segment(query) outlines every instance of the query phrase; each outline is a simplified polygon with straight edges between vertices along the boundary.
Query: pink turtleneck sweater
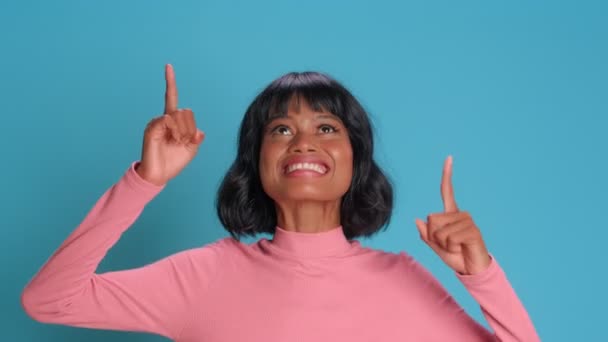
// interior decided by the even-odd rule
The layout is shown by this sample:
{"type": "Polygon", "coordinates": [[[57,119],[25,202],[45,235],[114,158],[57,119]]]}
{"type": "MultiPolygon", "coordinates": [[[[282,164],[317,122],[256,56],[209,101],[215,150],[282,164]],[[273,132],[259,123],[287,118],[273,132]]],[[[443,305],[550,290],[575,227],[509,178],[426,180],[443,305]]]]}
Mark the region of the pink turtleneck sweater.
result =
{"type": "Polygon", "coordinates": [[[466,313],[431,273],[405,252],[393,253],[363,247],[358,240],[347,241],[341,227],[315,234],[290,232],[278,227],[272,240],[261,239],[251,244],[245,244],[229,237],[198,247],[179,252],[139,268],[95,274],[97,267],[108,251],[139,216],[145,207],[163,188],[147,182],[134,171],[134,161],[120,180],[105,192],[80,224],[50,257],[24,289],[21,300],[26,313],[37,321],[83,327],[155,333],[180,342],[207,342],[362,341],[540,341],[529,317],[494,256],[487,270],[474,275],[455,274],[478,303],[492,330],[487,330],[466,313]]]}

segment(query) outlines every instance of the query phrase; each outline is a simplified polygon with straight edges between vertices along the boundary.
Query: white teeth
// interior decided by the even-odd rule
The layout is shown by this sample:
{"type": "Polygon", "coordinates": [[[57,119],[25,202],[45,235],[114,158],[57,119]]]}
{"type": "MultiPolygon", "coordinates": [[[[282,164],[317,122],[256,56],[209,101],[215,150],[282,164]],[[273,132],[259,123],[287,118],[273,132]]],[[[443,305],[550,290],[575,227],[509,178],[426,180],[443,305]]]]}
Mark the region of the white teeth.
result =
{"type": "Polygon", "coordinates": [[[296,170],[311,170],[317,172],[321,174],[325,174],[327,170],[326,169],[325,167],[319,164],[313,163],[298,163],[289,165],[286,171],[286,173],[290,173],[296,170]]]}

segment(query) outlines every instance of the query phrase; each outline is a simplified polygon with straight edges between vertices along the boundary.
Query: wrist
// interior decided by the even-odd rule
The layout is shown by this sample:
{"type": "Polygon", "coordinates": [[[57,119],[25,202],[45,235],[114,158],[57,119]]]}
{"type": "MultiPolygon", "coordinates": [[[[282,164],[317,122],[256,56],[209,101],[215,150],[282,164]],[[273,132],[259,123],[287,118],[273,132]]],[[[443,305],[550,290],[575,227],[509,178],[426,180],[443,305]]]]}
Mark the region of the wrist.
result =
{"type": "Polygon", "coordinates": [[[140,178],[145,181],[154,185],[159,186],[164,186],[166,182],[158,180],[153,177],[149,176],[149,175],[145,168],[141,166],[141,162],[137,162],[134,168],[135,171],[140,178]]]}

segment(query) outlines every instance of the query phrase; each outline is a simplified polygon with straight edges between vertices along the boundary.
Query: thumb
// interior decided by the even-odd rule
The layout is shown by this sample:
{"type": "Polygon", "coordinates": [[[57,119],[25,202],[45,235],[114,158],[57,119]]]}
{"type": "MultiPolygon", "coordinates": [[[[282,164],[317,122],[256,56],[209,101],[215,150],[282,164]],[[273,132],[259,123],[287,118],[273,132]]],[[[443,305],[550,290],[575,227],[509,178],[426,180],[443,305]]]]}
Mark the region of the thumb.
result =
{"type": "Polygon", "coordinates": [[[425,222],[420,219],[416,218],[415,221],[416,226],[420,234],[421,239],[424,241],[428,243],[428,228],[425,222]]]}
{"type": "Polygon", "coordinates": [[[420,234],[421,239],[435,252],[440,255],[441,255],[442,251],[442,247],[436,242],[430,240],[429,233],[428,224],[424,222],[424,221],[420,219],[416,219],[416,225],[420,234]]]}
{"type": "Polygon", "coordinates": [[[195,145],[200,145],[204,139],[205,137],[205,133],[200,130],[197,129],[197,131],[194,137],[193,138],[193,143],[197,144],[195,145]]]}

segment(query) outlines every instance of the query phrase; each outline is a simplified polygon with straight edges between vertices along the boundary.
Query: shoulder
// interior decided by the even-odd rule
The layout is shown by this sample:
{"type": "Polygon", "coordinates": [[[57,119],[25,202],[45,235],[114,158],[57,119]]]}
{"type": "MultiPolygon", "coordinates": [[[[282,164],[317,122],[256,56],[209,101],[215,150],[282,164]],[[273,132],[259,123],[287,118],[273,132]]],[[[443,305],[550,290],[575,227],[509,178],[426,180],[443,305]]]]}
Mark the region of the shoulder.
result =
{"type": "Polygon", "coordinates": [[[408,281],[418,282],[422,280],[425,282],[434,282],[435,278],[430,271],[419,262],[413,255],[406,251],[390,251],[366,247],[360,247],[366,257],[366,264],[369,264],[374,269],[390,275],[408,281]]]}
{"type": "Polygon", "coordinates": [[[212,261],[216,261],[227,267],[229,264],[242,263],[248,260],[259,259],[259,253],[256,253],[256,247],[259,242],[251,243],[240,241],[230,236],[227,237],[219,238],[196,248],[191,249],[187,252],[198,258],[204,258],[212,261]]]}
{"type": "Polygon", "coordinates": [[[234,254],[237,247],[238,241],[232,239],[232,237],[227,237],[214,240],[201,245],[181,250],[165,258],[165,261],[170,262],[176,269],[200,272],[209,273],[214,273],[217,265],[230,259],[230,255],[234,254]]]}
{"type": "Polygon", "coordinates": [[[244,244],[235,239],[231,237],[222,237],[197,247],[190,249],[190,252],[199,255],[204,255],[216,257],[227,257],[237,252],[244,244]]]}
{"type": "Polygon", "coordinates": [[[358,265],[364,269],[388,275],[402,275],[408,272],[411,268],[416,266],[416,262],[411,255],[404,251],[393,251],[380,249],[361,245],[352,259],[357,261],[358,265]]]}
{"type": "Polygon", "coordinates": [[[404,251],[400,251],[396,252],[364,246],[360,245],[359,250],[360,250],[358,254],[365,256],[374,262],[379,262],[385,264],[389,266],[406,265],[411,264],[415,261],[412,256],[408,253],[404,251]]]}

